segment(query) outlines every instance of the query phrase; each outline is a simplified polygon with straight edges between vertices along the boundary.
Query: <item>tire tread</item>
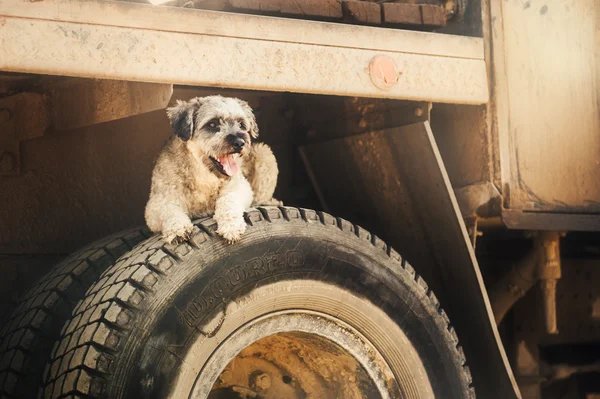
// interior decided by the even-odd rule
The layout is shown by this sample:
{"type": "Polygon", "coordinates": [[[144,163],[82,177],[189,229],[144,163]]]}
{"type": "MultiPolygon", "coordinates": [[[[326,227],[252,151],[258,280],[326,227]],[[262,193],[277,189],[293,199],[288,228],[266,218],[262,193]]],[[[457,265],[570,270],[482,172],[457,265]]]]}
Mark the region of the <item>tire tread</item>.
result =
{"type": "Polygon", "coordinates": [[[51,269],[48,273],[35,283],[21,298],[20,302],[5,319],[0,330],[0,398],[35,398],[36,386],[42,383],[44,366],[48,359],[54,340],[60,336],[61,327],[69,318],[73,309],[85,294],[87,290],[108,267],[114,264],[119,257],[132,249],[140,242],[152,235],[146,228],[136,228],[115,234],[97,241],[73,253],[51,269]]]}
{"type": "MultiPolygon", "coordinates": [[[[45,379],[44,396],[56,391],[68,374],[75,372],[86,372],[86,384],[71,384],[68,391],[58,389],[59,394],[56,398],[71,394],[91,398],[99,398],[105,396],[111,373],[111,365],[135,320],[135,315],[145,298],[154,294],[156,284],[162,279],[166,279],[179,263],[195,250],[216,239],[216,224],[213,219],[207,218],[194,222],[198,229],[187,244],[165,245],[155,236],[130,253],[130,258],[123,257],[103,274],[114,278],[101,278],[88,292],[88,296],[80,302],[73,314],[73,318],[64,328],[62,339],[66,343],[81,330],[77,345],[60,345],[52,356],[50,370],[45,379]],[[79,349],[85,347],[95,354],[86,362],[86,357],[72,355],[79,349]],[[69,367],[61,371],[60,364],[67,358],[71,359],[69,367]],[[128,307],[128,301],[133,295],[137,299],[128,307]],[[125,298],[118,296],[127,287],[125,298]],[[118,291],[113,287],[118,284],[123,285],[118,291]]],[[[368,241],[396,264],[398,273],[407,273],[412,284],[429,303],[432,313],[453,353],[457,367],[462,370],[462,382],[464,391],[469,393],[469,397],[475,397],[471,374],[457,336],[437,298],[419,274],[390,246],[367,230],[344,219],[308,209],[289,207],[261,207],[247,211],[245,218],[249,226],[277,223],[319,223],[329,228],[335,228],[360,240],[368,241]]]]}

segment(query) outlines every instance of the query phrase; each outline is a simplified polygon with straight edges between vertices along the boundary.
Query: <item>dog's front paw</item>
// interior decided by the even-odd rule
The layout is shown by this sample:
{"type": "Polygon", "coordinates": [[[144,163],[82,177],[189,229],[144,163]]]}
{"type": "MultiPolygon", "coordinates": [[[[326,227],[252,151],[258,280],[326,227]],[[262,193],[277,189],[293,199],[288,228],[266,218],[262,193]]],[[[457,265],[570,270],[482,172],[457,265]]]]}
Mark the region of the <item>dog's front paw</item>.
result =
{"type": "Polygon", "coordinates": [[[197,228],[193,224],[189,223],[184,225],[178,226],[174,226],[171,228],[167,229],[162,232],[163,241],[168,244],[178,244],[183,242],[188,241],[191,236],[197,228]]]}
{"type": "Polygon", "coordinates": [[[229,243],[233,243],[239,240],[246,229],[246,221],[242,218],[238,218],[225,222],[221,222],[217,221],[218,226],[217,233],[227,240],[229,243]]]}

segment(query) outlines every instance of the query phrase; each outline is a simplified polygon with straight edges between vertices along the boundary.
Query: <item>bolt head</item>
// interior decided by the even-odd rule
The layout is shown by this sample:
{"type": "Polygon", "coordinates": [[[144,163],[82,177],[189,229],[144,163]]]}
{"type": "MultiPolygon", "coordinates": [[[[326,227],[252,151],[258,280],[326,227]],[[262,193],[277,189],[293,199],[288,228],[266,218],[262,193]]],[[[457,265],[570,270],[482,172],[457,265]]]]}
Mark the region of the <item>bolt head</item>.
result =
{"type": "Polygon", "coordinates": [[[232,373],[229,369],[225,369],[221,374],[219,377],[219,380],[221,383],[226,385],[230,383],[232,377],[232,373]]]}
{"type": "Polygon", "coordinates": [[[254,380],[254,388],[258,390],[266,390],[270,388],[271,386],[271,379],[269,375],[265,373],[261,373],[256,376],[254,380]]]}
{"type": "Polygon", "coordinates": [[[401,74],[398,70],[394,60],[388,56],[375,56],[370,62],[368,70],[372,83],[378,88],[382,90],[389,90],[397,84],[401,74]]]}

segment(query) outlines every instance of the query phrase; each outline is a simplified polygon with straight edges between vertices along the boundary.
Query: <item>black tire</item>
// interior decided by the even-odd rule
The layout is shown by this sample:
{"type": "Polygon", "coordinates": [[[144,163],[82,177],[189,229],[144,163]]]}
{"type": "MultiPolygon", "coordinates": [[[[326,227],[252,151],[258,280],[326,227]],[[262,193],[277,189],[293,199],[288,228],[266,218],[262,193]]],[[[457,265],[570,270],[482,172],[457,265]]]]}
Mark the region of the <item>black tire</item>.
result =
{"type": "Polygon", "coordinates": [[[86,291],[108,267],[114,265],[117,259],[151,234],[148,230],[139,228],[118,233],[97,241],[75,252],[56,265],[27,292],[22,297],[19,304],[3,322],[0,332],[0,398],[36,398],[41,383],[43,372],[49,359],[49,355],[56,339],[60,336],[61,329],[70,316],[77,302],[84,296],[86,291]]]}
{"type": "MultiPolygon", "coordinates": [[[[77,306],[54,348],[45,375],[44,398],[80,397],[93,398],[143,398],[189,397],[188,383],[201,390],[212,387],[211,367],[235,334],[246,326],[271,316],[271,308],[281,312],[318,312],[319,316],[353,327],[373,343],[391,365],[407,350],[415,351],[417,360],[425,371],[417,382],[407,380],[412,366],[392,369],[397,384],[430,384],[429,397],[470,398],[475,396],[470,373],[458,339],[436,297],[408,263],[382,241],[365,230],[346,221],[324,213],[293,208],[265,207],[249,211],[246,218],[249,228],[240,242],[230,246],[215,234],[216,223],[210,218],[195,223],[201,229],[189,242],[174,246],[164,245],[158,236],[149,239],[108,270],[77,306]],[[293,301],[316,297],[316,289],[324,289],[335,294],[299,304],[293,301]],[[282,284],[289,287],[269,295],[267,290],[282,284]],[[329,301],[337,301],[335,312],[328,307],[329,301]],[[202,370],[202,377],[195,379],[194,370],[202,370]],[[287,291],[294,294],[287,300],[287,291]]],[[[252,334],[262,333],[261,328],[255,328],[252,334]]]]}

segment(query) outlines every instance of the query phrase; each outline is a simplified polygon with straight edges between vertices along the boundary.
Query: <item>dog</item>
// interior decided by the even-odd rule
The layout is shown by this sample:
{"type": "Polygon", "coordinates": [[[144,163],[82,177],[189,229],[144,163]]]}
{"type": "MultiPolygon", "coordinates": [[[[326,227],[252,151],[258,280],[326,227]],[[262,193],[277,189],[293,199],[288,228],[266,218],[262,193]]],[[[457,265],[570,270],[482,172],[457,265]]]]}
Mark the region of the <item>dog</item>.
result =
{"type": "Polygon", "coordinates": [[[231,243],[238,241],[246,230],[244,213],[250,206],[265,205],[283,205],[272,197],[277,184],[278,168],[276,159],[270,148],[264,144],[251,142],[258,137],[259,131],[253,111],[247,102],[239,99],[215,95],[206,97],[197,97],[187,101],[178,100],[175,106],[166,109],[173,135],[169,139],[160,153],[153,169],[149,199],[145,209],[145,221],[152,232],[161,233],[165,243],[178,243],[188,240],[195,229],[191,219],[214,213],[218,234],[231,243]]]}

